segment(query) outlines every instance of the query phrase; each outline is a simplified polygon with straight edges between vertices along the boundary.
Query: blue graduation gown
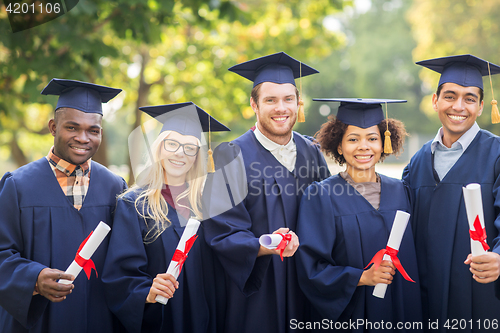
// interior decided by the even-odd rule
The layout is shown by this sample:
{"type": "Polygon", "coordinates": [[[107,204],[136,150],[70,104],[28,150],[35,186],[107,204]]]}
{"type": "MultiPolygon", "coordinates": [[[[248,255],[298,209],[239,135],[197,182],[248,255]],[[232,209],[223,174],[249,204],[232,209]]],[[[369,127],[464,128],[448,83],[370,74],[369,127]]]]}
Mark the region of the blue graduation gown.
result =
{"type": "MultiPolygon", "coordinates": [[[[297,147],[297,157],[294,172],[289,171],[277,161],[275,157],[256,140],[252,130],[230,143],[219,145],[214,153],[216,169],[223,167],[241,152],[247,177],[242,181],[248,188],[248,193],[241,203],[234,198],[234,188],[228,185],[228,191],[233,193],[234,207],[219,215],[215,216],[209,212],[210,219],[205,221],[205,235],[207,243],[213,248],[222,264],[227,275],[227,307],[225,332],[271,332],[275,333],[289,331],[291,319],[304,318],[307,302],[298,285],[295,269],[295,261],[294,257],[281,259],[276,255],[257,256],[260,247],[258,238],[263,234],[269,234],[281,227],[287,227],[294,231],[300,197],[311,182],[321,180],[329,176],[327,165],[318,147],[307,138],[295,132],[292,134],[297,147]]],[[[218,201],[223,200],[225,188],[220,188],[213,183],[213,174],[207,178],[204,196],[205,200],[204,207],[209,210],[218,205],[218,201]]],[[[230,167],[224,177],[228,179],[243,178],[238,168],[230,167]]]]}
{"type": "MultiPolygon", "coordinates": [[[[302,197],[297,224],[297,231],[300,241],[300,245],[297,255],[297,270],[300,286],[318,312],[312,318],[320,323],[322,319],[327,319],[350,328],[347,323],[363,319],[372,323],[391,322],[395,330],[397,322],[421,322],[421,310],[416,257],[411,228],[406,229],[399,251],[398,256],[405,270],[417,283],[408,282],[397,272],[383,299],[372,296],[373,286],[357,286],[364,269],[372,259],[376,252],[386,247],[396,210],[410,211],[408,193],[401,181],[381,175],[381,191],[380,206],[377,210],[338,174],[320,183],[313,183],[302,197]]],[[[357,332],[372,331],[380,331],[380,328],[370,330],[362,325],[353,330],[357,332]]]]}
{"type": "MultiPolygon", "coordinates": [[[[180,226],[179,218],[184,219],[169,204],[168,217],[172,223],[153,243],[144,244],[143,240],[148,230],[145,220],[137,214],[134,205],[137,194],[133,192],[118,200],[115,216],[115,226],[112,232],[103,275],[103,280],[106,286],[106,298],[111,309],[117,316],[128,332],[219,332],[217,325],[219,317],[224,315],[224,310],[216,311],[217,306],[224,298],[223,286],[223,276],[216,275],[212,254],[204,240],[202,222],[197,232],[198,237],[190,251],[178,279],[179,287],[165,306],[159,303],[146,304],[145,301],[156,274],[165,273],[172,258],[185,227],[180,226]]],[[[147,223],[152,226],[152,221],[148,218],[147,223]]]]}
{"type": "Polygon", "coordinates": [[[1,333],[14,332],[112,332],[113,317],[104,300],[104,288],[101,277],[108,241],[107,237],[92,257],[96,267],[99,277],[93,272],[89,281],[83,271],[74,282],[73,292],[62,302],[53,303],[41,295],[32,296],[37,277],[41,270],[47,267],[65,271],[73,260],[80,244],[98,225],[101,220],[112,227],[112,215],[115,207],[116,197],[127,186],[122,178],[118,177],[96,162],[92,162],[89,188],[81,209],[75,209],[63,192],[45,157],[4,175],[0,183],[0,328],[1,333]]]}
{"type": "MultiPolygon", "coordinates": [[[[500,201],[498,193],[500,189],[500,138],[482,129],[455,164],[441,181],[434,176],[433,159],[430,148],[431,142],[426,143],[413,157],[404,171],[403,178],[410,186],[414,195],[414,201],[412,225],[417,253],[421,286],[424,320],[439,320],[439,327],[443,332],[446,319],[453,320],[473,321],[473,328],[478,328],[477,319],[483,326],[483,320],[500,319],[500,302],[495,296],[495,284],[498,288],[499,281],[488,284],[481,284],[473,280],[469,267],[463,263],[470,251],[469,227],[463,197],[462,187],[470,183],[479,183],[481,187],[487,242],[494,252],[500,253],[500,249],[498,245],[500,201]]],[[[471,331],[469,323],[464,331],[471,331]]]]}

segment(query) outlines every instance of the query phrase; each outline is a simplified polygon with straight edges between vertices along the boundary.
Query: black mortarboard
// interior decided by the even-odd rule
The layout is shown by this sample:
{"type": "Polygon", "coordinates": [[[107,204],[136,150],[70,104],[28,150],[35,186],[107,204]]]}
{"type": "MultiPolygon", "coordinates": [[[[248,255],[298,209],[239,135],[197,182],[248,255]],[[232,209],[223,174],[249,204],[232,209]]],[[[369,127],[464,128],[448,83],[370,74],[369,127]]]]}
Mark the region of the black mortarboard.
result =
{"type": "Polygon", "coordinates": [[[404,103],[408,101],[404,100],[382,99],[347,98],[316,98],[312,101],[335,102],[340,102],[340,104],[336,118],[346,124],[366,128],[377,125],[385,119],[383,110],[381,104],[390,103],[404,103]]]}
{"type": "Polygon", "coordinates": [[[53,78],[46,87],[42,90],[41,94],[46,95],[59,95],[58,104],[57,102],[56,110],[63,107],[72,108],[88,113],[95,113],[102,114],[102,103],[106,103],[123,90],[114,88],[113,88],[80,81],[53,78]]]}
{"type": "Polygon", "coordinates": [[[483,89],[483,81],[482,77],[490,74],[496,74],[500,73],[500,67],[487,61],[469,54],[461,55],[444,57],[426,60],[415,63],[442,74],[441,75],[438,86],[448,82],[457,84],[465,87],[474,86],[483,89]]]}
{"type": "Polygon", "coordinates": [[[306,76],[313,74],[319,73],[317,70],[291,57],[283,52],[273,54],[248,61],[231,67],[229,70],[238,74],[254,82],[254,87],[259,84],[265,82],[271,82],[279,84],[290,83],[295,85],[295,78],[306,76]]]}
{"type": "Polygon", "coordinates": [[[191,135],[201,139],[201,132],[207,132],[230,131],[230,129],[215,119],[202,109],[192,102],[181,103],[164,105],[139,107],[139,109],[164,124],[160,132],[172,130],[184,135],[191,135]]]}

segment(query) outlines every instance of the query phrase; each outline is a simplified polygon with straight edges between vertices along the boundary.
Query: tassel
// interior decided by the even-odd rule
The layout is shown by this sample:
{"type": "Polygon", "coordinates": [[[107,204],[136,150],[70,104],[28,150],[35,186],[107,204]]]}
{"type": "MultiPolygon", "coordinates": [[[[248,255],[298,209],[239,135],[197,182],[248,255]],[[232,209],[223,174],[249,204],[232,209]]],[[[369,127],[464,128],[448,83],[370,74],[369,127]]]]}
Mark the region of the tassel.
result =
{"type": "Polygon", "coordinates": [[[297,120],[300,123],[304,123],[305,121],[304,107],[304,103],[302,99],[300,97],[299,104],[297,120]]]}
{"type": "Polygon", "coordinates": [[[499,110],[497,106],[497,102],[496,100],[492,100],[491,103],[492,107],[491,118],[492,124],[495,124],[500,123],[500,115],[499,110]]]}
{"type": "Polygon", "coordinates": [[[392,154],[393,152],[391,140],[390,135],[391,137],[391,134],[389,130],[386,130],[384,134],[385,135],[384,148],[384,153],[387,154],[392,154]]]}
{"type": "Polygon", "coordinates": [[[207,172],[210,173],[214,173],[215,171],[214,161],[213,157],[213,153],[211,149],[208,150],[208,155],[207,172]]]}

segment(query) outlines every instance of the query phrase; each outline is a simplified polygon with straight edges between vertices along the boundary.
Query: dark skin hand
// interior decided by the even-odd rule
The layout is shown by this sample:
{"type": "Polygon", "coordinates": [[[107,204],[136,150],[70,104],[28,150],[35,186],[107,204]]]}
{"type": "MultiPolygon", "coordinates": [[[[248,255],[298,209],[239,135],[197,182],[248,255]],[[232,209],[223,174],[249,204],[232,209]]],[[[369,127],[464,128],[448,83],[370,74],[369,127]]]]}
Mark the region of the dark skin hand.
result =
{"type": "Polygon", "coordinates": [[[74,276],[70,274],[66,274],[62,271],[55,269],[45,268],[39,273],[35,288],[35,291],[34,295],[39,294],[45,297],[53,302],[60,302],[66,299],[66,296],[71,293],[74,287],[73,283],[68,285],[56,282],[60,279],[63,279],[72,281],[74,280],[74,276]]]}

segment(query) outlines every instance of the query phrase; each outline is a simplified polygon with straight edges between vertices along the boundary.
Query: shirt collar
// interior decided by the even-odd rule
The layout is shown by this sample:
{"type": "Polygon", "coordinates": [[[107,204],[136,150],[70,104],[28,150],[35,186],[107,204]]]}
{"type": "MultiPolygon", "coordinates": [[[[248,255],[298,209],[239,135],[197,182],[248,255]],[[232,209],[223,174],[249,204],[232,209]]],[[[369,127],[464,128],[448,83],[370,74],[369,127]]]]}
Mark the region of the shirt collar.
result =
{"type": "Polygon", "coordinates": [[[254,133],[257,139],[265,149],[271,152],[273,151],[284,147],[284,148],[289,151],[293,151],[297,148],[293,139],[293,131],[290,141],[285,145],[281,145],[274,142],[265,136],[259,129],[256,122],[254,133]]]}
{"type": "MultiPolygon", "coordinates": [[[[481,129],[475,121],[472,127],[459,138],[456,142],[452,144],[452,147],[456,147],[456,145],[460,144],[462,148],[462,151],[465,151],[471,143],[481,129]]],[[[442,126],[438,131],[438,132],[431,144],[431,152],[434,153],[438,144],[442,145],[443,147],[447,147],[442,143],[443,131],[442,126]]]]}
{"type": "MultiPolygon", "coordinates": [[[[52,147],[49,151],[47,158],[57,169],[64,173],[68,176],[70,176],[78,166],[68,162],[60,158],[53,153],[53,148],[55,147],[52,147]]],[[[91,159],[89,159],[83,163],[79,165],[82,170],[83,170],[84,174],[90,169],[90,163],[91,159]]]]}

